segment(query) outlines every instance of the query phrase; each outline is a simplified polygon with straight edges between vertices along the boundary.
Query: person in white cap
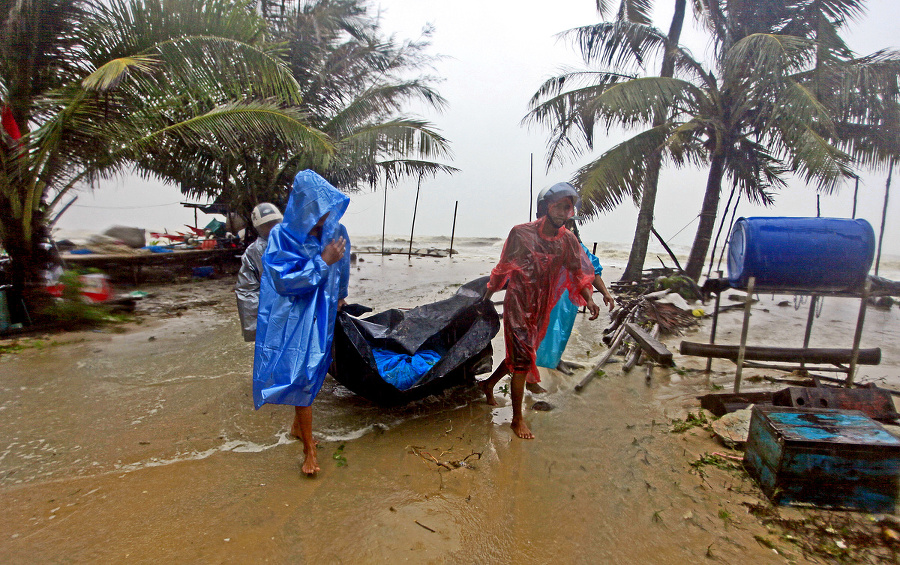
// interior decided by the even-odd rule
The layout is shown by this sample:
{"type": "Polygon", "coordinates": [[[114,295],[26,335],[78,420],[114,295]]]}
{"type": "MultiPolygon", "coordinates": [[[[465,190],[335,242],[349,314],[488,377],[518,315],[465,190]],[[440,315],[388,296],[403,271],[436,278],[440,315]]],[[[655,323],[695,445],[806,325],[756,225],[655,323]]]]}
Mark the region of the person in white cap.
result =
{"type": "Polygon", "coordinates": [[[256,337],[257,316],[262,268],[262,257],[266,247],[269,233],[273,227],[280,223],[283,217],[280,211],[275,205],[266,202],[258,205],[253,209],[251,216],[251,222],[259,237],[247,247],[241,259],[241,265],[235,287],[235,291],[242,332],[244,341],[254,342],[256,337]]]}

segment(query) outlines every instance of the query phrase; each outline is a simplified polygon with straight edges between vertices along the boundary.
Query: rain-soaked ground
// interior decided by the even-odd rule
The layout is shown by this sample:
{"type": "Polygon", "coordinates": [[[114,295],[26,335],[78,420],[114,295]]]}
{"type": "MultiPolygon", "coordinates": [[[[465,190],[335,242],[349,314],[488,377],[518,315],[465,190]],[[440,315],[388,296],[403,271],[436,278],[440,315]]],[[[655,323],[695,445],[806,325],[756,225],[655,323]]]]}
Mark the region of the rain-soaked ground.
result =
{"type": "MultiPolygon", "coordinates": [[[[0,563],[214,562],[219,563],[641,563],[680,564],[697,562],[750,563],[822,562],[756,515],[768,505],[743,470],[698,464],[704,454],[741,455],[718,444],[701,428],[673,434],[671,421],[697,409],[696,396],[730,384],[734,369],[718,362],[711,377],[697,371],[706,361],[676,357],[680,371],[656,369],[648,383],[640,369],[624,375],[616,363],[578,395],[572,389],[584,374],[545,373],[546,395],[525,397],[527,406],[539,399],[553,404],[553,411],[525,411],[536,441],[519,440],[509,430],[509,399],[498,389],[499,408],[490,408],[476,389],[459,390],[403,408],[382,410],[328,379],[313,409],[322,471],[313,479],[300,476],[300,444],[287,434],[293,410],[283,406],[252,407],[250,380],[252,345],[242,342],[228,279],[159,287],[141,309],[154,312],[121,331],[78,332],[21,342],[25,347],[0,358],[0,563]]],[[[381,309],[414,306],[446,297],[460,284],[490,271],[491,260],[363,256],[353,274],[350,300],[381,309]]],[[[776,305],[781,299],[762,297],[751,333],[759,341],[801,341],[806,311],[776,305]]],[[[896,388],[898,311],[870,311],[863,346],[883,348],[883,364],[860,377],[885,379],[896,388]]],[[[849,348],[857,310],[855,304],[825,307],[812,339],[849,348]]],[[[605,350],[598,339],[605,322],[579,318],[566,357],[589,364],[605,350]]],[[[736,343],[740,313],[722,314],[719,342],[736,343]]],[[[785,509],[781,517],[802,520],[824,515],[785,509]]],[[[765,386],[747,370],[745,390],[765,386]]],[[[870,558],[891,562],[887,549],[870,558]]],[[[704,329],[686,338],[705,342],[704,329]]],[[[494,350],[502,352],[502,338],[498,334],[494,350]]],[[[668,345],[677,351],[677,336],[668,345]]]]}

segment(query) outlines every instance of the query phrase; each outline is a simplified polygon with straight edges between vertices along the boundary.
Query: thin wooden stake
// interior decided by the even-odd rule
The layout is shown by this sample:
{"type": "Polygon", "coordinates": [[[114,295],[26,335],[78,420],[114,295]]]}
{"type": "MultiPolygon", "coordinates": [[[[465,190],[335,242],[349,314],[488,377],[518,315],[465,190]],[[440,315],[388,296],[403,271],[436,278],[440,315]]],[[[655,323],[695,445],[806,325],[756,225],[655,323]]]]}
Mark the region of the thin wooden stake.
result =
{"type": "Polygon", "coordinates": [[[384,256],[385,248],[385,235],[386,217],[387,195],[387,183],[385,183],[385,187],[383,213],[383,225],[381,247],[381,252],[384,256]]]}
{"type": "Polygon", "coordinates": [[[888,206],[889,192],[891,183],[892,173],[894,166],[894,159],[892,158],[890,162],[888,175],[886,183],[884,203],[878,245],[874,274],[878,277],[880,262],[882,248],[882,244],[886,221],[888,206]]]}
{"type": "Polygon", "coordinates": [[[848,369],[848,373],[845,385],[848,389],[853,386],[858,363],[861,338],[867,308],[867,304],[871,289],[871,281],[867,279],[864,286],[860,302],[860,306],[855,333],[851,358],[848,369]]]}
{"type": "Polygon", "coordinates": [[[534,202],[533,193],[533,153],[531,153],[530,158],[530,178],[529,201],[529,222],[531,222],[533,218],[533,200],[534,202]]]}
{"type": "Polygon", "coordinates": [[[453,244],[455,235],[455,228],[457,215],[458,203],[458,199],[455,203],[452,228],[451,234],[450,249],[447,256],[452,257],[453,244]]]}
{"type": "Polygon", "coordinates": [[[755,277],[750,277],[748,283],[747,295],[745,305],[744,316],[738,356],[736,361],[737,365],[734,386],[734,393],[739,394],[742,375],[742,370],[746,349],[746,345],[752,301],[752,296],[755,284],[755,277]]]}
{"type": "Polygon", "coordinates": [[[410,237],[408,255],[408,260],[411,259],[411,255],[415,222],[417,210],[417,205],[419,197],[419,193],[421,186],[422,176],[420,173],[418,182],[415,202],[414,207],[414,212],[412,220],[412,224],[410,237]]]}

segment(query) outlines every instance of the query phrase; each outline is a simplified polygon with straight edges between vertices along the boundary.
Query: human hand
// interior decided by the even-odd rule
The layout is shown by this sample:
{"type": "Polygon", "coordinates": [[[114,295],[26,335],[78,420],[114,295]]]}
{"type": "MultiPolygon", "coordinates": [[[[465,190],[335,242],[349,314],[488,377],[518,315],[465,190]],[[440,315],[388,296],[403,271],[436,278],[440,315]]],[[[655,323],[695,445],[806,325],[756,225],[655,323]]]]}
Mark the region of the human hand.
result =
{"type": "Polygon", "coordinates": [[[603,300],[606,306],[608,306],[610,313],[614,310],[616,305],[615,301],[611,294],[610,295],[608,292],[603,295],[603,300]]]}
{"type": "Polygon", "coordinates": [[[586,305],[591,314],[588,320],[596,320],[599,316],[600,310],[598,305],[591,299],[588,299],[586,305]]]}
{"type": "Polygon", "coordinates": [[[338,303],[337,304],[337,310],[340,311],[347,305],[347,303],[345,299],[339,299],[338,303]]]}
{"type": "Polygon", "coordinates": [[[324,262],[329,266],[337,262],[344,256],[346,245],[346,241],[343,236],[341,236],[327,244],[323,250],[321,256],[324,262]]]}

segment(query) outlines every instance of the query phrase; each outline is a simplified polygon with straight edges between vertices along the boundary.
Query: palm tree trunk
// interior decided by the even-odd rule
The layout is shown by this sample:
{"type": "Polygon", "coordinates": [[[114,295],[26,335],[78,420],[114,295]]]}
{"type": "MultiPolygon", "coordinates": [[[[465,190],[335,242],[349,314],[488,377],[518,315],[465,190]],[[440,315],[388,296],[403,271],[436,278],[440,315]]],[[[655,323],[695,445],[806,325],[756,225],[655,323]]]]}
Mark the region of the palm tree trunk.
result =
{"type": "Polygon", "coordinates": [[[649,239],[653,225],[655,203],[659,173],[661,165],[661,155],[656,153],[648,157],[649,161],[645,179],[633,242],[627,266],[621,278],[622,281],[630,282],[640,280],[642,273],[647,251],[649,239]]]}
{"type": "Polygon", "coordinates": [[[711,165],[705,194],[700,215],[700,220],[685,271],[685,274],[696,281],[700,278],[710,244],[715,225],[715,221],[718,207],[722,180],[724,175],[725,153],[721,152],[714,154],[711,165]]]}
{"type": "MultiPolygon", "coordinates": [[[[628,282],[640,280],[645,260],[649,239],[653,225],[655,204],[657,193],[659,174],[661,166],[661,154],[657,153],[650,156],[646,172],[634,237],[628,263],[620,280],[628,282]]],[[[686,0],[676,0],[674,13],[667,38],[668,46],[673,48],[679,44],[686,7],[686,0]]],[[[674,73],[674,53],[668,48],[664,55],[660,75],[662,77],[672,77],[674,73]]],[[[661,116],[654,120],[654,126],[660,126],[664,121],[666,116],[661,116]]]]}
{"type": "Polygon", "coordinates": [[[41,247],[39,234],[31,233],[30,243],[26,236],[22,222],[16,219],[6,201],[0,203],[0,231],[3,237],[3,246],[10,258],[9,270],[7,274],[7,281],[10,285],[7,294],[12,322],[26,323],[40,316],[49,298],[43,283],[41,272],[49,257],[48,253],[41,247]]]}

